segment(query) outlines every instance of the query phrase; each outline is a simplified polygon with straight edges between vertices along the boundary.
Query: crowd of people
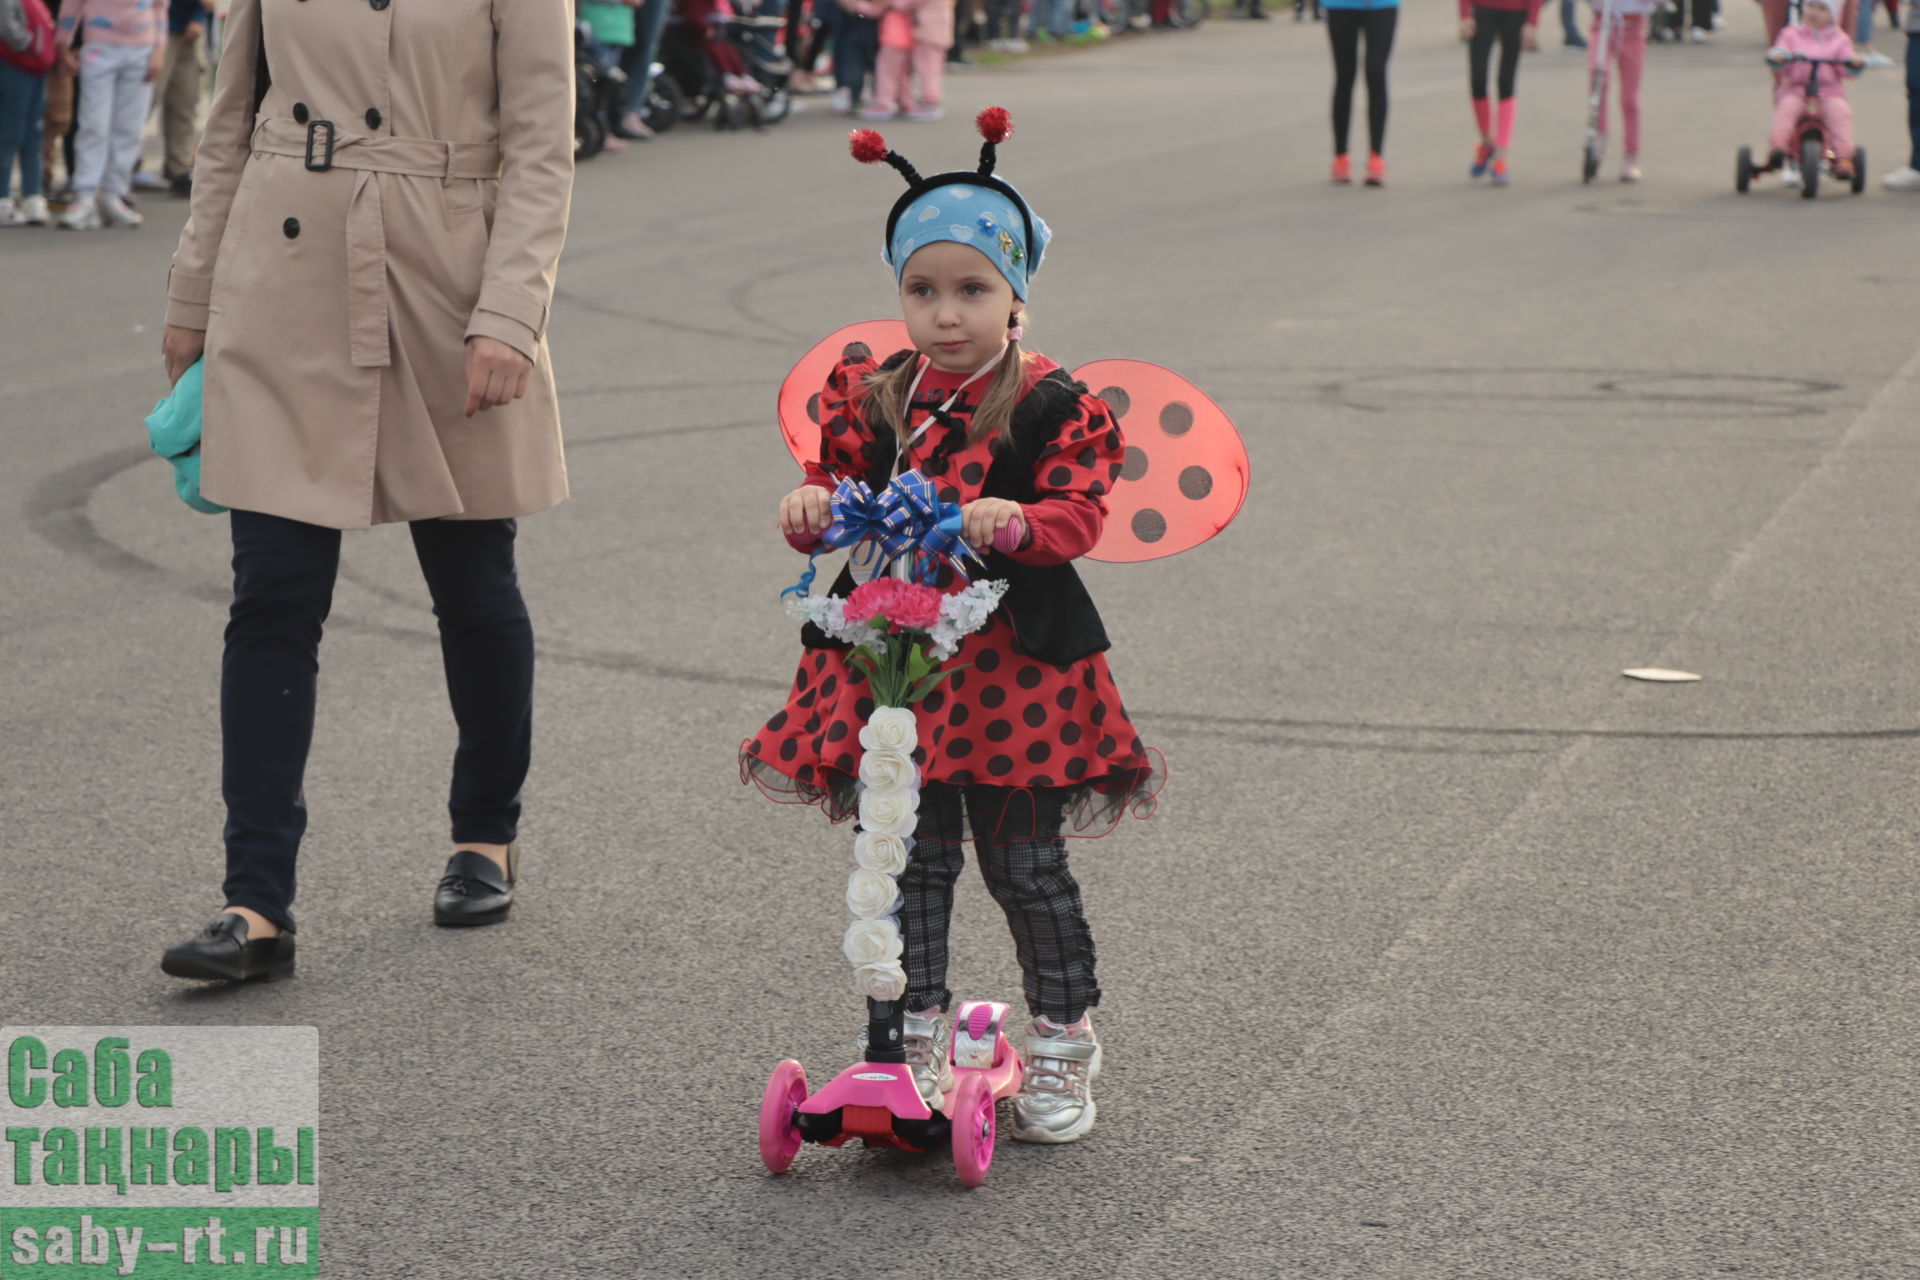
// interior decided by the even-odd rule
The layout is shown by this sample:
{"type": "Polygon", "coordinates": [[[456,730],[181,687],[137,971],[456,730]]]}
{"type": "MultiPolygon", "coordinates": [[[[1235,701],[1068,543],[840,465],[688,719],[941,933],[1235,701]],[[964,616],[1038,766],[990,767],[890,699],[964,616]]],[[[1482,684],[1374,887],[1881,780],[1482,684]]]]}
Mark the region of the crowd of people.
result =
{"type": "MultiPolygon", "coordinates": [[[[595,151],[620,150],[678,121],[687,103],[777,96],[783,112],[798,108],[794,95],[821,94],[832,112],[869,121],[940,119],[946,69],[980,54],[1021,57],[1040,45],[1188,26],[1192,9],[1181,0],[733,0],[577,0],[580,53],[607,86],[580,104],[596,121],[595,151]]],[[[218,47],[219,21],[202,0],[0,0],[0,227],[57,225],[72,230],[139,226],[142,192],[189,193],[198,114],[218,47]],[[141,161],[142,130],[158,109],[164,152],[157,166],[141,161]]],[[[1650,40],[1708,41],[1721,24],[1720,0],[1586,0],[1594,12],[1583,32],[1572,0],[1558,0],[1563,44],[1607,57],[1622,127],[1621,180],[1640,181],[1640,89],[1650,40]]],[[[1384,185],[1389,63],[1400,0],[1295,0],[1293,18],[1326,22],[1333,64],[1333,182],[1350,184],[1357,173],[1349,141],[1354,94],[1364,73],[1367,101],[1365,183],[1384,185]]],[[[1468,173],[1505,186],[1516,116],[1518,72],[1523,51],[1537,47],[1544,0],[1458,0],[1477,138],[1468,173]]],[[[1903,19],[1898,0],[1836,0],[1837,7],[1817,4],[1821,50],[1865,68],[1894,65],[1872,40],[1880,4],[1905,39],[1911,155],[1881,180],[1890,191],[1920,191],[1920,0],[1911,0],[1903,19]]],[[[1808,6],[1789,0],[1760,0],[1769,48],[1798,42],[1808,6]]],[[[1834,115],[1846,112],[1844,76],[1825,70],[1822,94],[1834,115]]],[[[1791,68],[1780,74],[1775,109],[1796,99],[1791,68]]],[[[1264,0],[1235,0],[1239,15],[1265,20],[1264,0]]]]}

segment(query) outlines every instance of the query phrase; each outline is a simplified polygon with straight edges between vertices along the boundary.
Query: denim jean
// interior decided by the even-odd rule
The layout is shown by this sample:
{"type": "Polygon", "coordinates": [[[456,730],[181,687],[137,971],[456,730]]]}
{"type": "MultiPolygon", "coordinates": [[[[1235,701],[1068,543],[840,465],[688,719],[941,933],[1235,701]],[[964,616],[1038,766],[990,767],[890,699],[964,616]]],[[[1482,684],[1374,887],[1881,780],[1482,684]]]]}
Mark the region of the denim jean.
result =
{"type": "Polygon", "coordinates": [[[1920,171],[1920,33],[1909,33],[1907,41],[1906,70],[1907,113],[1911,152],[1909,166],[1920,171]]]}
{"type": "Polygon", "coordinates": [[[1071,35],[1075,0],[1033,0],[1031,18],[1031,30],[1035,33],[1045,32],[1059,38],[1071,35]]]}
{"type": "Polygon", "coordinates": [[[836,87],[849,91],[856,105],[861,98],[866,80],[871,72],[878,53],[878,20],[842,11],[836,17],[833,60],[836,87]]]}
{"type": "Polygon", "coordinates": [[[0,61],[0,199],[9,193],[17,155],[21,176],[21,196],[43,195],[42,136],[46,80],[0,61]]]}
{"type": "Polygon", "coordinates": [[[635,43],[624,51],[622,65],[628,76],[625,111],[644,114],[652,77],[652,67],[658,57],[662,34],[670,8],[670,0],[645,0],[636,10],[635,43]]]}

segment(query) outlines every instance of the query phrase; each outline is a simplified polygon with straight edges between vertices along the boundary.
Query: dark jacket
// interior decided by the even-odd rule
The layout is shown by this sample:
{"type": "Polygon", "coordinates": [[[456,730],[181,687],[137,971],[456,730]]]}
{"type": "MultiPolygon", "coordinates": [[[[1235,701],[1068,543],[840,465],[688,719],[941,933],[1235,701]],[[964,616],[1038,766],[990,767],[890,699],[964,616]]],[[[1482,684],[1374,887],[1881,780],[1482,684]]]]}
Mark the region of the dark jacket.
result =
{"type": "MultiPolygon", "coordinates": [[[[989,580],[1004,579],[1010,584],[1001,605],[1014,629],[1016,647],[1033,658],[1063,666],[1109,648],[1110,642],[1091,597],[1071,564],[1027,565],[989,548],[981,554],[987,568],[975,575],[989,580]]],[[[999,450],[982,485],[982,495],[1028,504],[1040,500],[1032,477],[1038,457],[1069,419],[1087,387],[1057,369],[1039,380],[1018,404],[1011,420],[1011,449],[999,450]]],[[[889,483],[898,443],[891,432],[876,432],[879,453],[864,480],[877,495],[889,483]]],[[[847,648],[810,623],[802,631],[802,643],[811,648],[847,648]]],[[[845,596],[856,587],[850,566],[835,579],[830,594],[845,596]]],[[[908,353],[900,353],[881,367],[890,368],[908,353]]]]}

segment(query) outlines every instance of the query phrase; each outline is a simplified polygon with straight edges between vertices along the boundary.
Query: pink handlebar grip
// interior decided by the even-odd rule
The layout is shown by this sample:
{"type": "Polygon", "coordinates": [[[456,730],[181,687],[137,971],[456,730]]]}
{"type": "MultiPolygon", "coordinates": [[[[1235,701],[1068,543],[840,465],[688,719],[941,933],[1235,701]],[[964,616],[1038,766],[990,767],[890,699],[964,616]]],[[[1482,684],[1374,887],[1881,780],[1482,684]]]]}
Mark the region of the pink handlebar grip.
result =
{"type": "Polygon", "coordinates": [[[1026,527],[1022,518],[1016,515],[1008,524],[997,531],[993,541],[993,546],[995,550],[1005,553],[1017,550],[1025,539],[1026,527]]]}

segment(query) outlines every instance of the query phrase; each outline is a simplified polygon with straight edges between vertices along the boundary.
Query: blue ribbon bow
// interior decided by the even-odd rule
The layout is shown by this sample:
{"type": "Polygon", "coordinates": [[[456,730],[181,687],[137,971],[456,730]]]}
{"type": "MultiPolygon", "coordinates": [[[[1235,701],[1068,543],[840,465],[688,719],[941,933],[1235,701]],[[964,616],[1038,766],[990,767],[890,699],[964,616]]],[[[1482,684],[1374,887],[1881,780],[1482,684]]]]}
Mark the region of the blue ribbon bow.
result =
{"type": "Polygon", "coordinates": [[[815,559],[829,550],[872,543],[880,560],[874,572],[880,573],[902,556],[912,556],[912,580],[931,586],[943,561],[951,565],[964,583],[968,579],[963,560],[983,561],[962,536],[962,520],[959,505],[941,501],[932,482],[915,469],[893,480],[877,497],[863,480],[843,478],[831,496],[831,522],[822,535],[823,547],[809,557],[808,567],[796,584],[780,594],[808,594],[816,572],[815,559]]]}

